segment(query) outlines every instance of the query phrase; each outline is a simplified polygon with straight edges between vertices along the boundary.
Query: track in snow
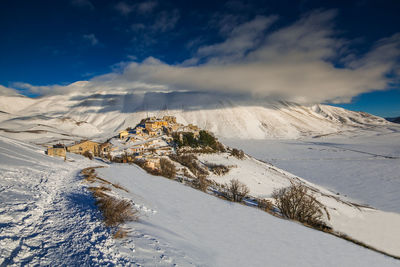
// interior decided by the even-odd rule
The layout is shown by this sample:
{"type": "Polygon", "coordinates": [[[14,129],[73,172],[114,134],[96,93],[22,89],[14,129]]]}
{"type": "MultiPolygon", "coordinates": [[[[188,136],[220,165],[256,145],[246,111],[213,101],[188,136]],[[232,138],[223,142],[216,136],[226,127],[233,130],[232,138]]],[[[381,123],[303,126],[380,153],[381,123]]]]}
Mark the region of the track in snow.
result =
{"type": "Polygon", "coordinates": [[[32,264],[30,265],[51,265],[55,266],[68,265],[96,265],[133,264],[132,259],[126,255],[120,254],[109,232],[103,225],[100,219],[100,214],[94,205],[94,201],[90,194],[84,188],[77,175],[80,168],[89,163],[84,160],[79,163],[66,163],[58,159],[53,159],[35,152],[28,150],[16,142],[12,145],[1,137],[0,142],[0,227],[0,266],[32,264]]]}

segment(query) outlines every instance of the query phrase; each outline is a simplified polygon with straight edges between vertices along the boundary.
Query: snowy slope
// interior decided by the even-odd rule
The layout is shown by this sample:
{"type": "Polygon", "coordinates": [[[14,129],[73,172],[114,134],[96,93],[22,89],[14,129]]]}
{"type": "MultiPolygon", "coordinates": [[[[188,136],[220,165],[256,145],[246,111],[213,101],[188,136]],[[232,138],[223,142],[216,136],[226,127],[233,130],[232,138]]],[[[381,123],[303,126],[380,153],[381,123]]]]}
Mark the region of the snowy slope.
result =
{"type": "Polygon", "coordinates": [[[173,181],[161,177],[151,176],[136,166],[120,165],[113,165],[109,168],[99,169],[100,176],[113,182],[117,182],[130,190],[129,194],[141,211],[142,215],[140,223],[132,223],[133,232],[132,237],[137,246],[135,253],[138,260],[143,266],[161,266],[172,265],[177,259],[192,259],[194,265],[201,266],[387,266],[397,266],[398,261],[321,232],[313,230],[292,222],[279,219],[259,210],[216,198],[173,181]]]}
{"type": "MultiPolygon", "coordinates": [[[[0,179],[1,183],[0,220],[0,265],[46,265],[50,264],[55,265],[111,265],[172,266],[176,264],[180,266],[263,266],[268,265],[291,266],[382,266],[395,266],[398,261],[324,233],[310,229],[296,223],[278,219],[264,212],[245,206],[224,201],[165,178],[152,176],[135,166],[114,164],[107,168],[97,170],[100,176],[125,187],[130,191],[122,196],[133,200],[141,214],[139,222],[134,222],[127,224],[132,230],[127,239],[120,241],[113,240],[109,231],[103,227],[99,214],[93,205],[93,201],[77,176],[79,170],[90,165],[97,165],[102,163],[89,161],[77,155],[68,155],[69,161],[65,162],[61,159],[48,157],[38,147],[0,136],[0,179]]],[[[276,168],[276,179],[287,173],[276,168]]],[[[385,222],[396,223],[390,217],[385,222]]],[[[248,181],[250,187],[254,192],[254,186],[248,181]]]]}
{"type": "Polygon", "coordinates": [[[132,259],[121,254],[118,249],[110,233],[102,224],[99,213],[90,194],[84,188],[77,176],[81,169],[94,163],[75,155],[68,155],[69,160],[75,160],[71,162],[64,162],[62,158],[54,158],[44,155],[43,150],[28,144],[6,138],[0,136],[0,262],[0,266],[46,266],[113,265],[117,264],[126,265],[133,263],[132,259]]]}
{"type": "Polygon", "coordinates": [[[248,186],[252,196],[263,198],[270,198],[273,191],[276,189],[290,186],[292,182],[301,182],[307,185],[315,191],[315,195],[320,202],[324,204],[330,215],[330,219],[325,219],[327,223],[336,231],[343,233],[356,239],[379,250],[384,251],[393,255],[400,256],[400,231],[396,225],[400,225],[400,214],[376,210],[359,206],[347,198],[338,195],[322,187],[307,181],[267,163],[261,162],[253,158],[247,158],[240,160],[230,156],[221,156],[217,154],[204,154],[198,157],[202,162],[206,163],[221,164],[227,166],[233,166],[227,175],[220,176],[212,174],[207,178],[223,184],[227,183],[232,179],[237,179],[248,186]]]}
{"type": "Polygon", "coordinates": [[[365,113],[354,112],[335,107],[324,105],[302,106],[292,103],[262,100],[258,101],[238,97],[234,98],[222,95],[187,92],[154,93],[132,93],[118,94],[106,92],[100,92],[95,94],[50,96],[36,99],[28,99],[24,97],[5,97],[0,103],[0,109],[7,113],[0,114],[0,128],[5,135],[20,139],[27,139],[40,143],[44,143],[48,140],[56,139],[75,140],[83,137],[94,138],[106,138],[123,128],[136,125],[142,118],[152,115],[159,116],[168,114],[176,116],[178,121],[185,124],[194,123],[202,128],[210,130],[220,137],[261,139],[270,138],[295,138],[349,131],[360,128],[380,127],[392,124],[385,120],[365,113]]]}

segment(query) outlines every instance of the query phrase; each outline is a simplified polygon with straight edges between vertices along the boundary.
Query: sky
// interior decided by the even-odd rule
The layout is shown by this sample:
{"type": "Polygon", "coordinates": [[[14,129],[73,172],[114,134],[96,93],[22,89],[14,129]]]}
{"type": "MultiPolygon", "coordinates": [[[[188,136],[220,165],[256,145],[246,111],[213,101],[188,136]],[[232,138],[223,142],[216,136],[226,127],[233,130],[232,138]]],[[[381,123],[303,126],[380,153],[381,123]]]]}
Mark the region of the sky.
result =
{"type": "Polygon", "coordinates": [[[147,91],[196,91],[237,95],[247,94],[255,99],[273,99],[298,102],[302,104],[325,103],[386,117],[400,116],[400,15],[400,1],[395,0],[323,1],[305,0],[257,1],[187,1],[149,0],[145,1],[75,0],[24,0],[1,0],[0,5],[0,94],[6,95],[18,93],[33,97],[79,92],[86,93],[100,90],[124,92],[147,91]]]}

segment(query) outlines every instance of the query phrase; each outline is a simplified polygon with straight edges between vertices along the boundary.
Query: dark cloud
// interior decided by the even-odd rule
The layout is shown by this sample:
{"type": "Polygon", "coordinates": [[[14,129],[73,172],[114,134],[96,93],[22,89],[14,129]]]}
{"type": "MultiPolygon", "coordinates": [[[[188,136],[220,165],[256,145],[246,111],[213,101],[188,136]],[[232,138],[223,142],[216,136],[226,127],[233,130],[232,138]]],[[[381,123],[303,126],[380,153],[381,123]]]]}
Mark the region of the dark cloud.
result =
{"type": "Polygon", "coordinates": [[[77,7],[80,8],[84,8],[92,10],[94,9],[94,6],[90,0],[72,0],[71,3],[72,5],[77,7]]]}

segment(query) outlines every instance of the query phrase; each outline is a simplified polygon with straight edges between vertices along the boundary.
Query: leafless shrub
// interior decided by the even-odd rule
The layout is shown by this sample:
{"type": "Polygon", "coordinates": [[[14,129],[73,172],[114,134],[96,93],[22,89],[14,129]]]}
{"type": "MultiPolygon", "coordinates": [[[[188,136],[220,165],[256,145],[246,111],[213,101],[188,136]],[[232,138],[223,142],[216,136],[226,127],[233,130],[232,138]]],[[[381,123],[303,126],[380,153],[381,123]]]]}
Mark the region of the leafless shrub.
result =
{"type": "Polygon", "coordinates": [[[273,204],[270,200],[264,199],[257,199],[258,207],[263,210],[267,211],[271,211],[273,208],[273,204]]]}
{"type": "Polygon", "coordinates": [[[209,185],[209,181],[207,180],[205,175],[200,175],[192,181],[192,183],[193,187],[200,190],[204,192],[206,192],[209,185]]]}
{"type": "Polygon", "coordinates": [[[160,163],[161,175],[170,179],[171,179],[175,178],[176,174],[176,169],[174,164],[169,160],[165,158],[161,158],[160,161],[160,163]]]}
{"type": "Polygon", "coordinates": [[[89,151],[85,151],[82,155],[90,159],[90,160],[94,160],[92,159],[94,158],[92,153],[89,151]]]}
{"type": "Polygon", "coordinates": [[[230,200],[236,202],[241,202],[245,196],[246,197],[249,193],[249,189],[246,185],[242,183],[238,180],[236,179],[232,179],[229,184],[225,185],[226,190],[226,197],[230,200]]]}
{"type": "Polygon", "coordinates": [[[274,191],[272,196],[275,200],[276,205],[279,209],[284,217],[304,223],[317,228],[323,228],[327,227],[323,220],[323,207],[321,203],[316,200],[314,196],[308,194],[308,190],[306,186],[299,184],[293,184],[289,187],[285,188],[274,191]]]}
{"type": "Polygon", "coordinates": [[[96,204],[102,212],[104,221],[107,226],[117,226],[125,222],[130,221],[134,221],[138,219],[138,214],[137,210],[134,210],[131,203],[129,201],[116,198],[103,193],[96,193],[94,195],[96,199],[96,204]]]}
{"type": "Polygon", "coordinates": [[[209,163],[205,165],[215,174],[220,176],[223,175],[227,174],[229,172],[229,168],[228,167],[221,164],[215,164],[209,163]]]}
{"type": "Polygon", "coordinates": [[[225,146],[221,143],[217,141],[215,145],[215,148],[217,151],[224,152],[226,151],[225,146]]]}
{"type": "Polygon", "coordinates": [[[241,150],[239,150],[235,148],[234,147],[231,151],[230,155],[235,157],[239,159],[244,159],[244,155],[245,156],[243,151],[241,150]]]}
{"type": "Polygon", "coordinates": [[[194,179],[195,177],[191,174],[189,172],[187,168],[183,168],[183,175],[188,178],[194,179]]]}
{"type": "Polygon", "coordinates": [[[199,175],[207,175],[209,174],[208,171],[203,168],[198,164],[198,160],[196,156],[191,154],[181,154],[177,155],[170,155],[170,158],[175,161],[186,167],[197,177],[199,177],[199,175]]]}

